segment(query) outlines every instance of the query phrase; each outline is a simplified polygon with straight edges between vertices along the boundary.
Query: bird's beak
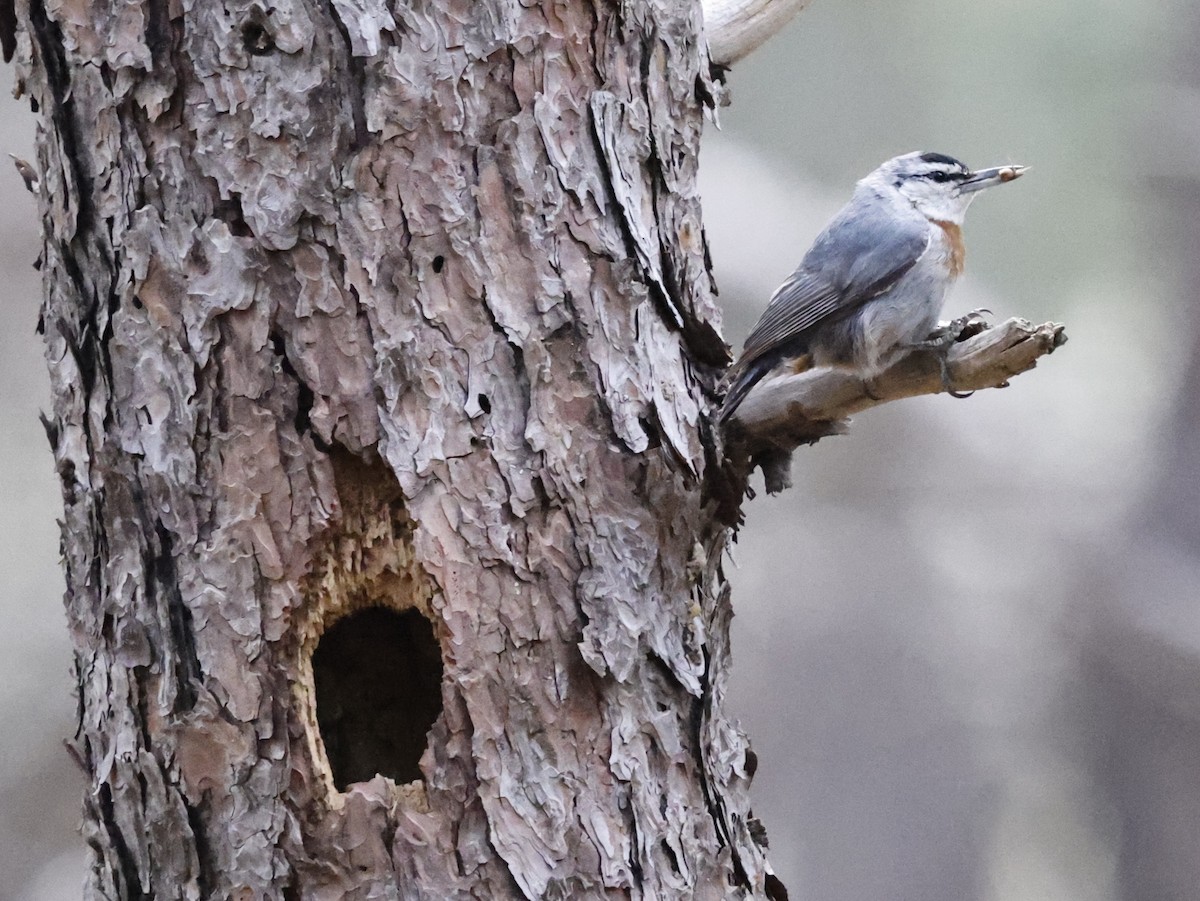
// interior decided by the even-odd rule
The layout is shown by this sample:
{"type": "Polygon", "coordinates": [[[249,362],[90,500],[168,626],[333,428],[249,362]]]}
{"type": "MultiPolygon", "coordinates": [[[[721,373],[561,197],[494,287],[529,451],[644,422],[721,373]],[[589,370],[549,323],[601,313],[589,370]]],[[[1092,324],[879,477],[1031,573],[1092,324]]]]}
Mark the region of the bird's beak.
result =
{"type": "Polygon", "coordinates": [[[966,179],[959,183],[959,193],[971,193],[1014,180],[1022,175],[1029,167],[1018,165],[991,168],[975,171],[966,179]]]}

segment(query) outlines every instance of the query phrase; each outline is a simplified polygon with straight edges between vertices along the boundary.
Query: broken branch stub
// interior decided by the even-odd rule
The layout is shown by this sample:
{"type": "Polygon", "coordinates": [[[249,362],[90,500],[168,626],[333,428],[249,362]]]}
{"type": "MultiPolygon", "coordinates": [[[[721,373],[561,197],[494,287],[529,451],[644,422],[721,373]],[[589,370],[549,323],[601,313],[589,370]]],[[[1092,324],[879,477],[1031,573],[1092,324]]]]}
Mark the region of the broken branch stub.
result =
{"type": "Polygon", "coordinates": [[[807,0],[703,0],[705,32],[712,61],[717,65],[727,67],[746,56],[775,34],[807,5],[807,0]]]}
{"type": "Polygon", "coordinates": [[[762,468],[768,493],[777,493],[791,486],[790,471],[791,453],[798,447],[847,430],[849,416],[869,408],[903,398],[943,392],[967,393],[988,388],[1007,387],[1009,379],[1036,366],[1037,360],[1066,343],[1065,327],[1058,323],[1034,324],[1016,317],[993,327],[969,317],[955,323],[956,337],[942,349],[918,348],[898,359],[886,371],[866,382],[850,370],[816,369],[797,374],[769,375],[756,385],[738,407],[726,428],[729,458],[748,474],[756,467],[762,468]]]}

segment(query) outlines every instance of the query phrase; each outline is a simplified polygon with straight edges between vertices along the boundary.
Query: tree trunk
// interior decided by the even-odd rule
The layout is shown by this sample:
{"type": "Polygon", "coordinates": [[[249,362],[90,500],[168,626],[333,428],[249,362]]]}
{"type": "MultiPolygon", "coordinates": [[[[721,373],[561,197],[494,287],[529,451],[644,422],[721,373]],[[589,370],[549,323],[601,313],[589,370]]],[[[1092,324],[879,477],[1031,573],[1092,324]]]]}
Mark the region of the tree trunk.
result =
{"type": "Polygon", "coordinates": [[[18,2],[18,56],[23,88],[42,117],[38,148],[46,289],[42,322],[56,401],[49,430],[65,496],[63,547],[80,698],[77,750],[90,778],[85,814],[90,898],[782,898],[746,800],[754,759],[720,705],[728,672],[729,595],[720,562],[729,534],[718,508],[739,491],[719,464],[710,397],[726,359],[709,275],[696,184],[698,141],[712,83],[696,5],[427,0],[409,6],[372,0],[18,2]]]}

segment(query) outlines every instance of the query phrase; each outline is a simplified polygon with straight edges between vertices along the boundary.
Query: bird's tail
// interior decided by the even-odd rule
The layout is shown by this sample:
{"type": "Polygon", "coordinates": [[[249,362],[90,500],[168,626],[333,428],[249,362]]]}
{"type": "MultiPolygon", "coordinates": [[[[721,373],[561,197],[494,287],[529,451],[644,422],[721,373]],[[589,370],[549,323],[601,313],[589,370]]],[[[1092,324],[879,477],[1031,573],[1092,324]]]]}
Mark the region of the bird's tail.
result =
{"type": "Polygon", "coordinates": [[[722,426],[730,419],[753,386],[773,367],[773,360],[761,358],[750,361],[746,366],[741,359],[732,367],[726,377],[729,386],[726,393],[719,416],[719,422],[722,426]]]}

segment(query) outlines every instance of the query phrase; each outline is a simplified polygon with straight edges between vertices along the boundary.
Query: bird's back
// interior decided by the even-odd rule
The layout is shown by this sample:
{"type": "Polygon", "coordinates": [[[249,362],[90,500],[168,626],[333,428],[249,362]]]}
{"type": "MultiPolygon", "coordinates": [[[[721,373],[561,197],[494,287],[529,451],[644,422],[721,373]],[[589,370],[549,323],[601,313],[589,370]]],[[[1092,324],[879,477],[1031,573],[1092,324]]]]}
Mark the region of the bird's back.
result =
{"type": "MultiPolygon", "coordinates": [[[[930,242],[930,223],[901,199],[868,181],[860,182],[853,197],[820,234],[790,277],[778,288],[746,342],[743,353],[727,377],[729,387],[720,418],[727,421],[750,389],[783,359],[803,358],[814,334],[821,330],[836,338],[841,330],[850,341],[852,329],[831,328],[897,284],[922,256],[930,242]]],[[[835,341],[821,344],[831,355],[854,350],[835,341]]]]}

